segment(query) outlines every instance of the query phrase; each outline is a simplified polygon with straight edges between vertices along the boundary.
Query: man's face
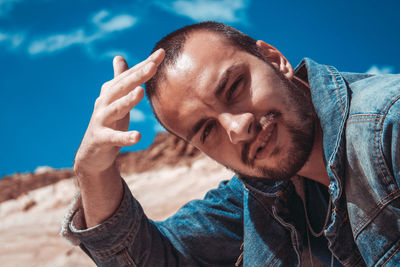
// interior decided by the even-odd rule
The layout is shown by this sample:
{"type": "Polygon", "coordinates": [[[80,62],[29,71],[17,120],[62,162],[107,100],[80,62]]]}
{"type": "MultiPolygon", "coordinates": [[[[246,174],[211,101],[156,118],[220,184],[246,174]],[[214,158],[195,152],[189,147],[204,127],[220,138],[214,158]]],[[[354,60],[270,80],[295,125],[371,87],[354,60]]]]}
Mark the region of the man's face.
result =
{"type": "Polygon", "coordinates": [[[189,142],[217,161],[231,169],[246,176],[279,179],[289,178],[299,171],[306,161],[313,145],[314,122],[312,107],[308,98],[303,91],[296,86],[286,77],[265,61],[235,47],[219,36],[211,33],[196,33],[186,41],[182,53],[174,64],[166,68],[166,80],[161,82],[159,94],[152,99],[153,105],[159,118],[166,128],[189,142]]]}

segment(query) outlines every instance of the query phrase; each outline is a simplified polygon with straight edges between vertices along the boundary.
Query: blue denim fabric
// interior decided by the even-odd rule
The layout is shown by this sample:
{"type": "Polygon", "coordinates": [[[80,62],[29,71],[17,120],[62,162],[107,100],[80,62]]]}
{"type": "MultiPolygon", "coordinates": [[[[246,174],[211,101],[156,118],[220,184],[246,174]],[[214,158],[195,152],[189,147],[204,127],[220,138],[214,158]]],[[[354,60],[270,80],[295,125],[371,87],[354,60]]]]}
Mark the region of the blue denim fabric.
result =
{"type": "MultiPolygon", "coordinates": [[[[331,181],[329,188],[333,203],[331,219],[325,232],[329,247],[337,259],[345,266],[400,266],[400,191],[399,187],[400,165],[400,75],[375,75],[340,73],[333,67],[318,64],[310,59],[304,59],[296,70],[296,75],[310,83],[312,100],[323,130],[323,140],[324,158],[331,181]]],[[[114,215],[102,224],[89,229],[79,230],[74,225],[74,220],[69,222],[69,227],[74,236],[81,241],[81,245],[100,266],[233,266],[237,262],[249,267],[266,266],[303,266],[301,254],[306,250],[306,232],[302,202],[291,181],[254,180],[236,176],[229,181],[222,182],[218,188],[209,192],[204,199],[189,202],[170,218],[161,222],[155,222],[146,218],[139,203],[135,200],[126,185],[122,202],[114,215]]]]}

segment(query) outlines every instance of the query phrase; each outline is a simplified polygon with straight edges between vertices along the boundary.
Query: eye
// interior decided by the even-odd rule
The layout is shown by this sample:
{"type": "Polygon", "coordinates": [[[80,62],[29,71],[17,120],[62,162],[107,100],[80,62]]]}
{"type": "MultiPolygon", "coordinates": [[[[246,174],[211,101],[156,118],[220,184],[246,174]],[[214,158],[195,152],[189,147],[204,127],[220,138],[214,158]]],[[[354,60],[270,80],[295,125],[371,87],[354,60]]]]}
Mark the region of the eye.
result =
{"type": "Polygon", "coordinates": [[[226,94],[226,99],[228,103],[234,95],[234,94],[236,91],[238,87],[243,80],[243,76],[240,76],[231,86],[228,90],[226,94]]]}
{"type": "Polygon", "coordinates": [[[209,123],[204,127],[203,133],[202,131],[201,142],[204,143],[209,135],[212,131],[215,125],[215,122],[214,121],[209,123]]]}

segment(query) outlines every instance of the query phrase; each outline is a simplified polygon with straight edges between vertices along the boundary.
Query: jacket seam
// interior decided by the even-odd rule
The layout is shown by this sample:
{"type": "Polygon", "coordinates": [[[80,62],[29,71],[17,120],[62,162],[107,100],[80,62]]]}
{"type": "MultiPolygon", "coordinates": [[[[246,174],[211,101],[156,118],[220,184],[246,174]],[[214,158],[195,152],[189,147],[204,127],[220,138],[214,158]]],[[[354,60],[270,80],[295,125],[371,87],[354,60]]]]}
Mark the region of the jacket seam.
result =
{"type": "Polygon", "coordinates": [[[372,120],[364,120],[358,119],[360,120],[352,120],[347,122],[347,125],[353,124],[364,123],[376,123],[376,119],[374,120],[370,119],[372,120]]]}
{"type": "Polygon", "coordinates": [[[397,254],[397,253],[400,249],[400,247],[398,247],[391,255],[382,265],[382,267],[386,265],[391,258],[396,254],[397,254]]]}
{"type": "Polygon", "coordinates": [[[361,255],[359,253],[358,256],[354,262],[353,263],[352,262],[350,266],[355,266],[363,259],[361,255]]]}
{"type": "MultiPolygon", "coordinates": [[[[85,229],[91,231],[83,231],[85,232],[80,231],[78,234],[83,237],[91,237],[91,236],[99,234],[101,232],[106,231],[110,228],[114,227],[114,225],[126,211],[128,208],[128,203],[126,203],[130,200],[126,198],[126,188],[124,188],[124,192],[122,198],[122,199],[115,213],[102,224],[99,225],[93,229],[85,229]]],[[[82,214],[83,213],[83,209],[81,209],[82,214]]]]}
{"type": "Polygon", "coordinates": [[[386,185],[389,185],[390,183],[388,180],[386,175],[385,174],[383,168],[382,170],[381,161],[380,163],[381,158],[379,154],[380,148],[379,150],[380,143],[381,129],[379,129],[380,122],[379,124],[380,118],[377,117],[375,120],[374,125],[375,123],[374,132],[374,148],[375,156],[377,160],[377,164],[380,172],[382,174],[382,178],[386,185]],[[379,131],[379,133],[376,132],[379,131]]]}
{"type": "Polygon", "coordinates": [[[274,262],[271,266],[272,267],[276,266],[276,265],[278,262],[278,258],[276,258],[274,262]]]}
{"type": "Polygon", "coordinates": [[[248,191],[251,196],[255,199],[256,199],[259,204],[275,219],[276,221],[276,219],[273,215],[273,214],[272,210],[269,210],[267,206],[258,198],[258,194],[250,191],[248,191]]]}
{"type": "Polygon", "coordinates": [[[377,116],[379,117],[384,116],[380,114],[368,113],[363,113],[361,114],[353,114],[349,116],[349,120],[350,119],[354,117],[370,117],[370,116],[374,118],[377,116]]]}
{"type": "Polygon", "coordinates": [[[300,266],[301,262],[301,256],[299,253],[299,249],[300,245],[297,234],[297,230],[295,226],[289,223],[285,222],[282,218],[278,216],[275,206],[272,207],[272,212],[277,221],[284,227],[290,231],[290,235],[292,243],[292,247],[298,257],[299,263],[298,265],[300,266]],[[297,249],[296,247],[297,245],[297,249]]]}
{"type": "MultiPolygon", "coordinates": [[[[287,224],[295,229],[293,230],[296,231],[298,230],[292,225],[285,222],[285,223],[282,222],[277,216],[274,211],[275,209],[273,205],[272,210],[269,210],[261,200],[259,200],[257,196],[251,192],[249,192],[253,197],[272,217],[275,220],[283,227],[288,231],[290,232],[290,236],[293,243],[292,237],[292,233],[293,229],[288,229],[288,226],[284,224],[286,224],[287,224]]],[[[282,249],[283,249],[284,245],[282,245],[279,249],[274,255],[267,263],[265,266],[267,266],[272,263],[272,261],[276,258],[276,261],[280,260],[277,257],[277,256],[282,249]]],[[[292,244],[292,247],[295,251],[298,257],[299,257],[299,255],[295,247],[294,249],[295,244],[292,244]]],[[[297,239],[297,237],[295,237],[297,245],[299,243],[297,239]]],[[[276,263],[277,262],[273,263],[276,264],[276,263]]]]}
{"type": "Polygon", "coordinates": [[[274,262],[273,265],[270,266],[274,266],[277,262],[279,259],[278,260],[277,256],[280,252],[283,249],[284,245],[281,245],[277,252],[275,253],[271,259],[267,262],[265,266],[269,266],[272,262],[274,262]]]}
{"type": "Polygon", "coordinates": [[[376,122],[378,118],[383,117],[383,115],[379,114],[356,114],[352,115],[349,115],[349,117],[347,121],[347,124],[352,124],[356,123],[369,122],[374,123],[376,122]]]}
{"type": "Polygon", "coordinates": [[[348,259],[347,261],[342,264],[345,266],[350,266],[348,267],[354,266],[362,259],[361,255],[358,253],[357,252],[357,256],[353,258],[348,259]]]}
{"type": "Polygon", "coordinates": [[[105,250],[93,251],[93,253],[97,256],[95,257],[104,258],[114,255],[119,252],[126,248],[126,244],[131,243],[132,239],[136,236],[142,216],[139,216],[141,217],[136,219],[138,220],[135,220],[134,224],[126,237],[122,241],[110,248],[105,250]]]}
{"type": "MultiPolygon", "coordinates": [[[[335,199],[335,200],[332,198],[333,203],[335,204],[336,201],[341,198],[341,197],[343,193],[343,188],[341,180],[338,178],[340,177],[337,173],[335,169],[331,168],[331,170],[334,176],[337,181],[338,187],[338,195],[335,199]]],[[[336,205],[334,205],[332,209],[333,209],[332,214],[336,209],[336,205]]],[[[332,222],[333,224],[333,221],[332,222]]]]}
{"type": "Polygon", "coordinates": [[[129,266],[137,267],[137,265],[129,254],[129,253],[126,248],[122,251],[122,255],[127,263],[129,264],[129,266]]]}
{"type": "Polygon", "coordinates": [[[382,147],[382,143],[383,125],[387,116],[388,113],[391,107],[400,99],[400,95],[398,95],[394,98],[392,98],[388,100],[388,102],[384,105],[385,107],[388,103],[388,107],[385,110],[385,112],[382,118],[382,119],[379,131],[379,137],[378,141],[379,145],[379,149],[381,160],[387,173],[387,175],[392,181],[395,187],[396,186],[398,189],[398,186],[390,172],[383,154],[382,147]]]}
{"type": "Polygon", "coordinates": [[[400,189],[391,193],[383,198],[378,202],[377,206],[374,211],[370,214],[365,215],[361,220],[354,228],[354,237],[356,240],[358,236],[363,229],[380,213],[380,211],[393,201],[399,197],[400,197],[400,193],[392,198],[388,201],[384,203],[383,202],[384,200],[392,195],[397,193],[400,192],[400,189]]]}
{"type": "Polygon", "coordinates": [[[336,85],[336,87],[337,89],[340,102],[340,104],[342,115],[345,113],[342,100],[341,97],[340,87],[335,74],[330,67],[325,65],[325,66],[332,74],[332,75],[334,78],[336,85]]]}

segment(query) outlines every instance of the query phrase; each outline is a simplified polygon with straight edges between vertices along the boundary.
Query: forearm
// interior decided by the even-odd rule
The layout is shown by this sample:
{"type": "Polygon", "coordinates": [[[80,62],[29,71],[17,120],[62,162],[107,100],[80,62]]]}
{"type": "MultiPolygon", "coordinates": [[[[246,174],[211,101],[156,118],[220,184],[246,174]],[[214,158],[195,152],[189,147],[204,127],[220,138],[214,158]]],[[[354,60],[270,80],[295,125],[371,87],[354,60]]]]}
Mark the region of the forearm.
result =
{"type": "Polygon", "coordinates": [[[217,266],[233,266],[239,255],[242,242],[243,230],[242,202],[243,198],[242,185],[237,179],[230,183],[221,183],[219,188],[208,193],[204,200],[194,200],[183,207],[175,215],[162,222],[154,222],[148,219],[139,203],[132,195],[126,183],[121,179],[123,187],[122,199],[114,213],[101,224],[87,229],[82,224],[82,207],[78,198],[77,205],[73,205],[70,217],[66,218],[62,232],[63,236],[75,244],[81,244],[96,262],[98,266],[217,266]]]}
{"type": "Polygon", "coordinates": [[[114,213],[121,201],[123,193],[123,188],[119,171],[113,164],[111,167],[100,173],[93,176],[88,175],[84,176],[78,174],[78,181],[81,193],[84,214],[86,226],[89,228],[102,223],[114,213]]]}
{"type": "Polygon", "coordinates": [[[171,242],[161,234],[153,222],[146,217],[141,206],[133,196],[125,182],[121,178],[122,190],[122,199],[114,213],[103,222],[95,226],[88,228],[84,226],[83,213],[82,205],[80,196],[70,212],[71,216],[65,220],[61,235],[75,245],[80,244],[84,251],[95,261],[98,266],[177,266],[179,262],[186,266],[197,266],[189,262],[187,256],[177,252],[171,242]]]}

